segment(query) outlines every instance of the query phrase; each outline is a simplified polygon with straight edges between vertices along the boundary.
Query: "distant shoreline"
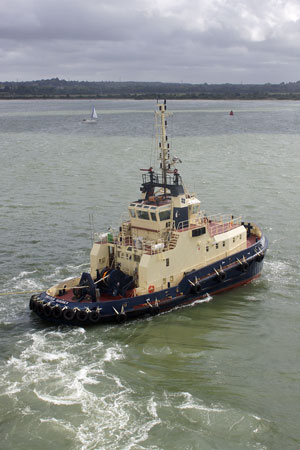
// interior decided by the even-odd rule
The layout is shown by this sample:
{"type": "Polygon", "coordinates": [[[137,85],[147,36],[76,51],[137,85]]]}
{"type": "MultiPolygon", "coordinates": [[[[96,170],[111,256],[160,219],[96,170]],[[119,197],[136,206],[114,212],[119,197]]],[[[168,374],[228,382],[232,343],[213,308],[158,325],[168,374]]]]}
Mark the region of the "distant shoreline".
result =
{"type": "Polygon", "coordinates": [[[290,96],[285,95],[277,96],[264,96],[258,97],[243,96],[237,97],[223,97],[209,96],[205,97],[191,96],[174,96],[167,94],[161,94],[158,96],[108,96],[103,97],[97,96],[69,96],[65,95],[57,96],[12,96],[10,97],[0,96],[0,100],[7,100],[11,101],[16,100],[81,100],[137,100],[135,101],[144,100],[157,100],[157,97],[161,99],[165,98],[169,100],[192,100],[205,101],[209,100],[232,101],[240,101],[267,100],[300,101],[300,94],[297,96],[290,95],[290,96]]]}
{"type": "Polygon", "coordinates": [[[274,84],[269,83],[261,84],[211,84],[205,83],[199,84],[154,82],[123,82],[101,81],[97,82],[77,81],[69,81],[53,78],[54,79],[20,82],[0,82],[0,100],[36,100],[40,99],[71,100],[111,100],[115,99],[150,100],[166,98],[170,100],[226,100],[230,101],[237,100],[300,100],[300,81],[294,82],[274,84]]]}

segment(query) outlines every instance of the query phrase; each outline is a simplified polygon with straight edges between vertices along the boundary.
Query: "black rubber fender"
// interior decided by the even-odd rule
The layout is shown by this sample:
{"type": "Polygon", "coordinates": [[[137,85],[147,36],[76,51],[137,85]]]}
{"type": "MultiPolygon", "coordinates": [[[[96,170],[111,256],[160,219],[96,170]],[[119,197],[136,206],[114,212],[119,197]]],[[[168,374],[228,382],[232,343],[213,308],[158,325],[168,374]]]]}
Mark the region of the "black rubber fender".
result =
{"type": "Polygon", "coordinates": [[[69,308],[63,311],[63,318],[68,321],[70,321],[74,319],[76,315],[76,311],[73,310],[75,309],[71,309],[69,308]]]}
{"type": "Polygon", "coordinates": [[[54,319],[58,319],[62,316],[62,312],[61,308],[57,305],[53,307],[52,312],[52,316],[54,319]]]}
{"type": "Polygon", "coordinates": [[[87,312],[83,310],[78,310],[80,311],[76,311],[76,319],[80,322],[86,322],[88,317],[88,313],[87,312]]]}
{"type": "Polygon", "coordinates": [[[117,323],[124,323],[126,320],[126,314],[124,313],[119,313],[121,314],[117,314],[115,318],[117,323]]]}
{"type": "Polygon", "coordinates": [[[160,310],[159,306],[154,305],[154,307],[153,305],[150,309],[150,314],[153,316],[158,315],[160,311],[160,310]]]}
{"type": "Polygon", "coordinates": [[[39,314],[43,314],[44,310],[43,304],[39,303],[36,305],[36,312],[39,314]]]}
{"type": "Polygon", "coordinates": [[[34,308],[35,301],[35,297],[33,296],[32,295],[30,299],[29,306],[30,310],[33,310],[34,308]]]}
{"type": "Polygon", "coordinates": [[[92,311],[88,313],[88,320],[92,323],[97,323],[99,321],[100,317],[100,313],[97,311],[92,311]]]}
{"type": "Polygon", "coordinates": [[[44,304],[43,312],[45,316],[46,317],[50,317],[52,314],[52,310],[51,306],[46,304],[45,306],[44,304]]]}
{"type": "Polygon", "coordinates": [[[249,263],[246,261],[244,261],[241,265],[241,269],[243,272],[247,272],[247,271],[249,267],[249,263]]]}
{"type": "Polygon", "coordinates": [[[257,262],[261,262],[264,258],[265,254],[264,256],[264,253],[260,253],[256,255],[256,260],[257,262]]]}

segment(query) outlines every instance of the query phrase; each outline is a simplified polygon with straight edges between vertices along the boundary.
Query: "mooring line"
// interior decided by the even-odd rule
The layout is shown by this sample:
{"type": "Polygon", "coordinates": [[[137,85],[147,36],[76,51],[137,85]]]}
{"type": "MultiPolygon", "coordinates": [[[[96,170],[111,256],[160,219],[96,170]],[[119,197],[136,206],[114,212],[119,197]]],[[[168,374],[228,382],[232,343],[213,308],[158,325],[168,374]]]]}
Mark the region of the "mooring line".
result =
{"type": "Polygon", "coordinates": [[[0,293],[0,296],[11,295],[17,294],[20,295],[24,295],[32,293],[40,293],[41,291],[42,290],[36,291],[37,290],[33,291],[18,291],[10,292],[0,293]]]}

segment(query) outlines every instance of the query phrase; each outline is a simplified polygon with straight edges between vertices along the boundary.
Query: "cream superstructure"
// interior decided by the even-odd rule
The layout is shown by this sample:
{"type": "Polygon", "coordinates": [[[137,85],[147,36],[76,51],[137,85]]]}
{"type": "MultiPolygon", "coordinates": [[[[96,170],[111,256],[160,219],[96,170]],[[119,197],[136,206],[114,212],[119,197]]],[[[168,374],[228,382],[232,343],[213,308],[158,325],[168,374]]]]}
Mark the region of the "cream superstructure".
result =
{"type": "MultiPolygon", "coordinates": [[[[90,258],[92,279],[96,279],[103,268],[120,267],[122,271],[134,278],[135,284],[135,295],[139,295],[178,285],[185,273],[198,269],[247,248],[247,231],[240,218],[219,216],[207,217],[200,207],[200,202],[195,196],[188,193],[175,166],[178,159],[170,156],[170,149],[166,132],[167,125],[166,116],[166,104],[160,104],[157,116],[157,140],[161,174],[158,174],[151,168],[144,173],[140,199],[129,204],[128,211],[129,218],[123,222],[117,233],[110,232],[97,237],[92,248],[90,258]]],[[[252,232],[260,238],[260,231],[253,226],[252,232]]]]}

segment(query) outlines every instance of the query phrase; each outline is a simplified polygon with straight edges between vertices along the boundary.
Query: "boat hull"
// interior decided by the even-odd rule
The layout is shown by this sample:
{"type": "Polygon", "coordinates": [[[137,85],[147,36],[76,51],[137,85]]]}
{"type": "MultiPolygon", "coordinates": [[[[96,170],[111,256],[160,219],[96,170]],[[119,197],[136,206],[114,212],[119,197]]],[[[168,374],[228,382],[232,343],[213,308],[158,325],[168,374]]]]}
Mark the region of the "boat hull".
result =
{"type": "Polygon", "coordinates": [[[204,299],[212,295],[223,292],[248,283],[260,276],[263,266],[264,257],[268,247],[268,241],[264,235],[256,243],[244,250],[200,269],[185,273],[183,278],[177,286],[134,297],[115,298],[103,301],[89,302],[78,302],[70,301],[57,297],[53,297],[44,292],[38,295],[33,295],[30,300],[30,309],[42,319],[52,323],[82,326],[101,324],[111,322],[120,323],[147,315],[155,315],[179,306],[192,303],[199,299],[204,299]]]}

